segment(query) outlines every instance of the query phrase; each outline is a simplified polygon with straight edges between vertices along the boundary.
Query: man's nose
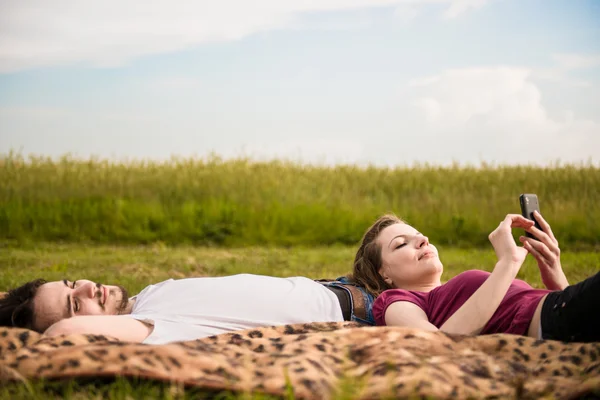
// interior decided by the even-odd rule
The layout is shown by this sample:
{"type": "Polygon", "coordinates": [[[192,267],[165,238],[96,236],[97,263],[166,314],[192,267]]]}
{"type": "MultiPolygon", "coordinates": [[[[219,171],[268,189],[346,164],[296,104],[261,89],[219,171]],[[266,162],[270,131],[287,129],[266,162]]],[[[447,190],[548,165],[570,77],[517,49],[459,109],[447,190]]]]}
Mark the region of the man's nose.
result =
{"type": "Polygon", "coordinates": [[[75,292],[76,290],[77,295],[92,298],[94,298],[96,294],[97,288],[95,283],[90,281],[86,281],[84,282],[76,285],[75,292]]]}

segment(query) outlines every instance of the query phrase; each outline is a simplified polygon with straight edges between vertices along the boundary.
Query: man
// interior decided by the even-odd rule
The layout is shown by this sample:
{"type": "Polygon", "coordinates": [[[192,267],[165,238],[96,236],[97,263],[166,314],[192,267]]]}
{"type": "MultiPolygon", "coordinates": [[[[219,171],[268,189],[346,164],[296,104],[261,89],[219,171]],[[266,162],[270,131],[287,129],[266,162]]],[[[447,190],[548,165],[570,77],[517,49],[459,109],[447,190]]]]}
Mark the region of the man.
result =
{"type": "Polygon", "coordinates": [[[87,280],[47,282],[43,280],[36,280],[10,291],[0,301],[0,325],[29,328],[50,336],[80,333],[87,333],[109,335],[124,341],[158,344],[176,341],[190,340],[231,331],[267,326],[302,323],[353,320],[373,324],[370,308],[372,298],[355,286],[342,284],[343,280],[324,283],[320,283],[304,277],[283,278],[246,274],[221,277],[191,278],[175,280],[171,279],[148,287],[130,299],[124,287],[105,285],[87,280]]]}

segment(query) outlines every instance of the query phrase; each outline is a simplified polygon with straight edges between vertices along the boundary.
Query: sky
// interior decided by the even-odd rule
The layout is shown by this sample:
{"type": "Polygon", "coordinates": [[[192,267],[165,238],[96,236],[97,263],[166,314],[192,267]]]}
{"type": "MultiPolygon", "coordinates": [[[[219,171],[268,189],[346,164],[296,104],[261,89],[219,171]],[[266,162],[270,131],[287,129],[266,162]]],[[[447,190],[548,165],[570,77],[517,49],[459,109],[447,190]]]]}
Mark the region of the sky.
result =
{"type": "Polygon", "coordinates": [[[283,159],[312,164],[345,164],[399,166],[427,163],[438,165],[524,164],[551,165],[571,163],[600,165],[600,0],[221,0],[217,1],[95,0],[14,1],[0,0],[0,152],[84,158],[96,157],[120,160],[219,156],[224,158],[283,159]]]}

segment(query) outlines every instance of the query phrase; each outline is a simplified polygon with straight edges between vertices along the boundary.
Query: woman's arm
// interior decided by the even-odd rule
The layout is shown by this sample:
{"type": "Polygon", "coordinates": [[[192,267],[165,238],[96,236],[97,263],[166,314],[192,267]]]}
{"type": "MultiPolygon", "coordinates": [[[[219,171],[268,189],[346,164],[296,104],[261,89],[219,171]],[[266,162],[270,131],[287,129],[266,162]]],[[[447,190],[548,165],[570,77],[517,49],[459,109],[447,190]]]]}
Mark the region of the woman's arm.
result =
{"type": "Polygon", "coordinates": [[[396,301],[388,306],[385,313],[385,321],[387,326],[402,326],[416,328],[431,331],[436,331],[439,329],[429,321],[425,312],[417,305],[408,301],[396,301]]]}
{"type": "MultiPolygon", "coordinates": [[[[439,330],[449,333],[469,335],[475,335],[480,333],[494,313],[505,295],[518,270],[514,265],[503,265],[499,262],[493,272],[485,281],[457,311],[441,326],[439,330]]],[[[425,312],[416,304],[406,301],[397,301],[388,306],[385,313],[385,321],[387,326],[401,326],[417,328],[437,332],[438,328],[429,321],[425,312]]]]}
{"type": "MultiPolygon", "coordinates": [[[[517,214],[509,214],[489,236],[497,255],[498,261],[493,271],[483,284],[470,297],[439,329],[448,333],[465,334],[470,335],[479,333],[491,318],[504,297],[510,285],[516,276],[527,254],[525,249],[516,245],[510,230],[515,227],[528,228],[534,223],[517,214]]],[[[403,301],[391,304],[387,309],[385,315],[386,324],[412,327],[430,330],[438,330],[435,326],[429,322],[425,313],[417,305],[403,301]]]]}
{"type": "Polygon", "coordinates": [[[90,334],[111,336],[123,341],[132,342],[142,342],[152,332],[153,327],[143,322],[127,316],[75,316],[75,317],[64,319],[52,325],[44,332],[44,336],[54,336],[76,334],[90,334]]]}
{"type": "Polygon", "coordinates": [[[471,335],[479,334],[496,311],[512,282],[515,278],[522,263],[512,263],[508,260],[501,260],[496,265],[493,271],[485,281],[471,296],[440,328],[443,332],[471,335]]]}

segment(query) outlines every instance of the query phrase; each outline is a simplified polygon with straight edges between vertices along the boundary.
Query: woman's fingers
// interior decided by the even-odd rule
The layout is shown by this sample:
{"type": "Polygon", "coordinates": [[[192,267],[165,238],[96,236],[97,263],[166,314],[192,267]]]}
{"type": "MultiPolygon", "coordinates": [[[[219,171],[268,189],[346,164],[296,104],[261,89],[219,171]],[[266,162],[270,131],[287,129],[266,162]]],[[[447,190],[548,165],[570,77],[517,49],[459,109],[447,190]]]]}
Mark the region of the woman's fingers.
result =
{"type": "Polygon", "coordinates": [[[544,232],[551,238],[554,243],[557,243],[557,241],[548,222],[544,219],[540,213],[537,210],[533,212],[536,220],[539,224],[544,232]]]}
{"type": "Polygon", "coordinates": [[[519,239],[523,243],[525,248],[536,258],[536,260],[545,262],[547,264],[552,265],[556,255],[545,244],[537,240],[521,236],[519,239]]]}
{"type": "Polygon", "coordinates": [[[544,231],[539,229],[533,225],[524,229],[531,234],[540,241],[546,243],[547,245],[550,243],[554,244],[554,242],[544,231]]]}
{"type": "Polygon", "coordinates": [[[532,226],[534,226],[534,222],[518,214],[508,214],[502,222],[503,223],[510,224],[510,227],[515,228],[515,227],[520,228],[528,228],[532,226]]]}
{"type": "Polygon", "coordinates": [[[534,224],[534,222],[525,218],[520,215],[516,214],[509,214],[500,222],[499,226],[489,235],[510,234],[511,228],[521,228],[526,230],[531,228],[534,224]]]}
{"type": "MultiPolygon", "coordinates": [[[[543,244],[549,248],[554,254],[559,254],[560,252],[558,245],[558,241],[553,237],[550,236],[545,232],[539,229],[534,226],[525,229],[527,232],[531,233],[534,237],[538,239],[537,241],[543,244]]],[[[535,244],[535,240],[530,243],[535,244]]]]}
{"type": "Polygon", "coordinates": [[[523,240],[523,237],[521,237],[520,240],[523,244],[523,247],[539,262],[545,263],[545,260],[540,253],[534,248],[533,247],[529,241],[523,240]]]}

